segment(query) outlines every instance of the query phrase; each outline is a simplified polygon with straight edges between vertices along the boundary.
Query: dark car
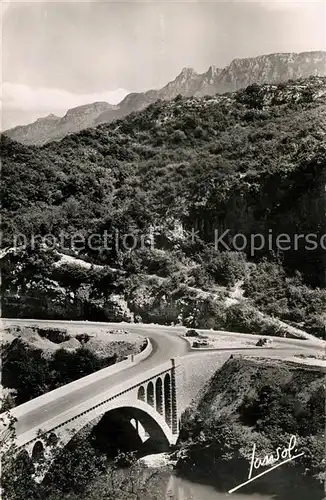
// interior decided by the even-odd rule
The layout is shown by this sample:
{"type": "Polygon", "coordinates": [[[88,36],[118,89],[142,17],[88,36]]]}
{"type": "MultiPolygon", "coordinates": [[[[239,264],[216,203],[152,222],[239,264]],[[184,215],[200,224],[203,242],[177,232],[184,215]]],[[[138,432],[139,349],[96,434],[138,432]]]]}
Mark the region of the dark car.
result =
{"type": "Polygon", "coordinates": [[[187,331],[185,335],[187,337],[198,337],[199,335],[199,333],[194,329],[191,329],[187,330],[187,331]]]}
{"type": "Polygon", "coordinates": [[[272,344],[272,339],[265,338],[261,338],[257,341],[256,346],[267,346],[272,344]]]}

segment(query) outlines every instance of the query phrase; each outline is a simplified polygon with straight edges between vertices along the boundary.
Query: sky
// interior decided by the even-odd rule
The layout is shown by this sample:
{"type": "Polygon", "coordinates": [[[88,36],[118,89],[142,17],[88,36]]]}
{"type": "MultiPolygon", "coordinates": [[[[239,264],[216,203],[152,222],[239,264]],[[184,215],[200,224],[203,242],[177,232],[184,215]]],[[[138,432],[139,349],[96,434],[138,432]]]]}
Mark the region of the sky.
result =
{"type": "Polygon", "coordinates": [[[200,72],[205,72],[211,64],[221,67],[228,65],[232,59],[276,52],[298,52],[325,49],[325,5],[323,0],[298,2],[293,0],[249,1],[245,0],[211,1],[161,1],[153,0],[120,2],[96,1],[10,1],[2,0],[2,129],[32,122],[38,118],[53,113],[62,117],[69,108],[95,101],[105,101],[115,104],[131,91],[140,91],[161,87],[176,77],[184,67],[191,67],[200,72]]]}

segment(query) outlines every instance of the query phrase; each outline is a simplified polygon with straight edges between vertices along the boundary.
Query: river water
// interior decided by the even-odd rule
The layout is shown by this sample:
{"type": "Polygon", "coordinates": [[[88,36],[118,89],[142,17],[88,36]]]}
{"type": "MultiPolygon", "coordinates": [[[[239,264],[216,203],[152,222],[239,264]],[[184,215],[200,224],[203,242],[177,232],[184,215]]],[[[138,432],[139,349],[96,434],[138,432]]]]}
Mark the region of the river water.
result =
{"type": "MultiPolygon", "coordinates": [[[[321,500],[325,499],[322,485],[308,478],[302,478],[302,476],[294,476],[291,470],[272,472],[266,475],[264,481],[260,482],[257,480],[246,486],[231,494],[222,491],[216,483],[214,486],[214,478],[203,480],[178,476],[174,471],[168,470],[159,470],[155,486],[149,482],[147,495],[141,500],[157,500],[157,498],[164,500],[321,500]]],[[[230,484],[230,490],[239,484],[230,484]]]]}
{"type": "Polygon", "coordinates": [[[167,481],[165,500],[233,500],[273,500],[273,496],[263,495],[254,493],[249,495],[247,494],[241,493],[241,491],[232,493],[232,495],[225,493],[219,492],[215,487],[205,484],[196,483],[184,478],[171,474],[167,481]]]}

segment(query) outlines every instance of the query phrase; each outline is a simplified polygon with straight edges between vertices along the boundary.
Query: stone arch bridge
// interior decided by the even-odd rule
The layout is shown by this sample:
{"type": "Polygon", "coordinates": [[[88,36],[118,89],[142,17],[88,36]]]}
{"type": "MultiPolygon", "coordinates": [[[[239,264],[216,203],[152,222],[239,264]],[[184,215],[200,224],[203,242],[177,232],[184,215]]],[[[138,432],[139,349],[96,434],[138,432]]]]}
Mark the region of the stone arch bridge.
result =
{"type": "MultiPolygon", "coordinates": [[[[175,444],[179,433],[179,422],[181,407],[178,407],[177,392],[176,370],[180,364],[179,360],[174,358],[140,378],[127,387],[123,383],[106,393],[96,396],[80,407],[74,407],[68,412],[45,422],[43,426],[38,429],[34,428],[29,432],[17,435],[17,445],[20,449],[24,448],[32,458],[36,460],[45,453],[51,442],[63,448],[78,432],[89,425],[93,428],[105,415],[112,415],[116,420],[131,423],[139,435],[142,442],[152,440],[158,449],[166,450],[169,446],[175,444]]],[[[114,425],[114,418],[109,421],[114,425]]]]}
{"type": "Polygon", "coordinates": [[[75,381],[25,403],[11,410],[11,414],[17,419],[15,426],[16,434],[15,443],[19,451],[25,450],[33,460],[37,468],[44,456],[52,460],[52,450],[57,451],[68,444],[76,434],[87,429],[93,429],[105,419],[105,425],[114,428],[116,424],[132,425],[145,451],[148,443],[155,446],[155,450],[165,450],[177,442],[181,414],[205,382],[217,368],[216,363],[207,364],[207,353],[203,364],[203,353],[194,355],[189,348],[189,344],[183,339],[159,332],[150,339],[146,338],[147,346],[141,353],[129,356],[126,360],[75,381]],[[169,357],[174,352],[177,357],[169,357]]]}
{"type": "MultiPolygon", "coordinates": [[[[18,450],[25,449],[37,464],[38,457],[48,453],[51,459],[51,444],[56,444],[55,449],[66,446],[76,434],[86,428],[93,428],[105,419],[105,425],[114,429],[116,424],[124,423],[133,426],[139,437],[139,443],[154,442],[158,448],[165,449],[177,442],[181,414],[210,378],[224,363],[236,349],[211,352],[193,352],[187,341],[180,337],[180,330],[172,327],[154,327],[147,324],[127,328],[145,337],[148,335],[146,348],[142,352],[114,365],[82,378],[25,403],[11,410],[11,415],[17,419],[15,426],[16,435],[15,442],[18,450]]],[[[264,349],[257,347],[253,349],[245,349],[247,353],[262,355],[264,349]]],[[[288,350],[282,354],[288,356],[288,350]]],[[[21,320],[25,324],[29,320],[21,320]]]]}

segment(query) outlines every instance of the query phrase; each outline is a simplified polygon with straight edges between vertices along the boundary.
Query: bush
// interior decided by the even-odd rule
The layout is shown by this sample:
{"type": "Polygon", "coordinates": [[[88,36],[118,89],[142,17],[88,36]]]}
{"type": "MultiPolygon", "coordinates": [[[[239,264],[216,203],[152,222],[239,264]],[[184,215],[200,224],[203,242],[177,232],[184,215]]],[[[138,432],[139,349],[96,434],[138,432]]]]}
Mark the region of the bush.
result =
{"type": "Polygon", "coordinates": [[[109,357],[101,359],[83,346],[74,352],[63,349],[56,350],[51,358],[44,358],[42,350],[31,348],[19,339],[13,341],[10,347],[6,349],[6,362],[3,367],[2,378],[3,386],[17,390],[16,403],[21,404],[68,383],[90,374],[116,362],[116,356],[109,357]]]}
{"type": "Polygon", "coordinates": [[[198,265],[198,266],[191,268],[188,272],[188,285],[194,287],[199,288],[203,290],[211,290],[214,284],[214,281],[212,277],[202,265],[198,265]]]}
{"type": "Polygon", "coordinates": [[[156,249],[143,249],[145,250],[134,251],[124,257],[123,266],[125,269],[132,273],[138,273],[155,274],[162,277],[167,277],[181,268],[181,265],[178,253],[165,251],[156,249]]]}
{"type": "Polygon", "coordinates": [[[305,322],[305,328],[307,332],[318,337],[322,339],[326,339],[326,318],[320,315],[311,315],[305,322]]]}
{"type": "Polygon", "coordinates": [[[91,339],[91,336],[89,334],[85,333],[81,334],[76,335],[76,338],[80,343],[85,344],[91,339]]]}
{"type": "Polygon", "coordinates": [[[212,247],[208,247],[201,253],[200,258],[204,269],[219,285],[226,286],[233,286],[239,280],[245,278],[246,267],[245,258],[242,253],[234,252],[221,252],[212,247]]]}
{"type": "Polygon", "coordinates": [[[185,133],[181,130],[175,130],[172,135],[171,138],[172,142],[173,142],[176,144],[184,143],[187,139],[187,137],[185,133]]]}
{"type": "Polygon", "coordinates": [[[288,277],[283,266],[278,262],[270,261],[264,259],[257,264],[245,281],[244,288],[246,296],[252,299],[254,305],[269,315],[275,316],[285,321],[300,323],[310,333],[324,339],[326,321],[324,316],[326,309],[326,290],[317,288],[314,289],[304,284],[302,277],[298,271],[294,276],[288,277]]]}
{"type": "Polygon", "coordinates": [[[69,340],[71,338],[67,331],[65,330],[54,328],[41,328],[37,327],[37,332],[40,336],[45,338],[57,344],[59,344],[69,340]]]}
{"type": "Polygon", "coordinates": [[[272,320],[261,315],[256,309],[249,305],[239,303],[231,306],[226,309],[225,329],[236,332],[270,335],[273,336],[279,336],[283,335],[278,324],[272,320]]]}
{"type": "Polygon", "coordinates": [[[183,324],[188,327],[192,328],[211,329],[222,329],[225,323],[225,307],[223,302],[218,302],[209,297],[208,298],[202,299],[192,300],[188,306],[184,306],[183,315],[183,324]]]}

